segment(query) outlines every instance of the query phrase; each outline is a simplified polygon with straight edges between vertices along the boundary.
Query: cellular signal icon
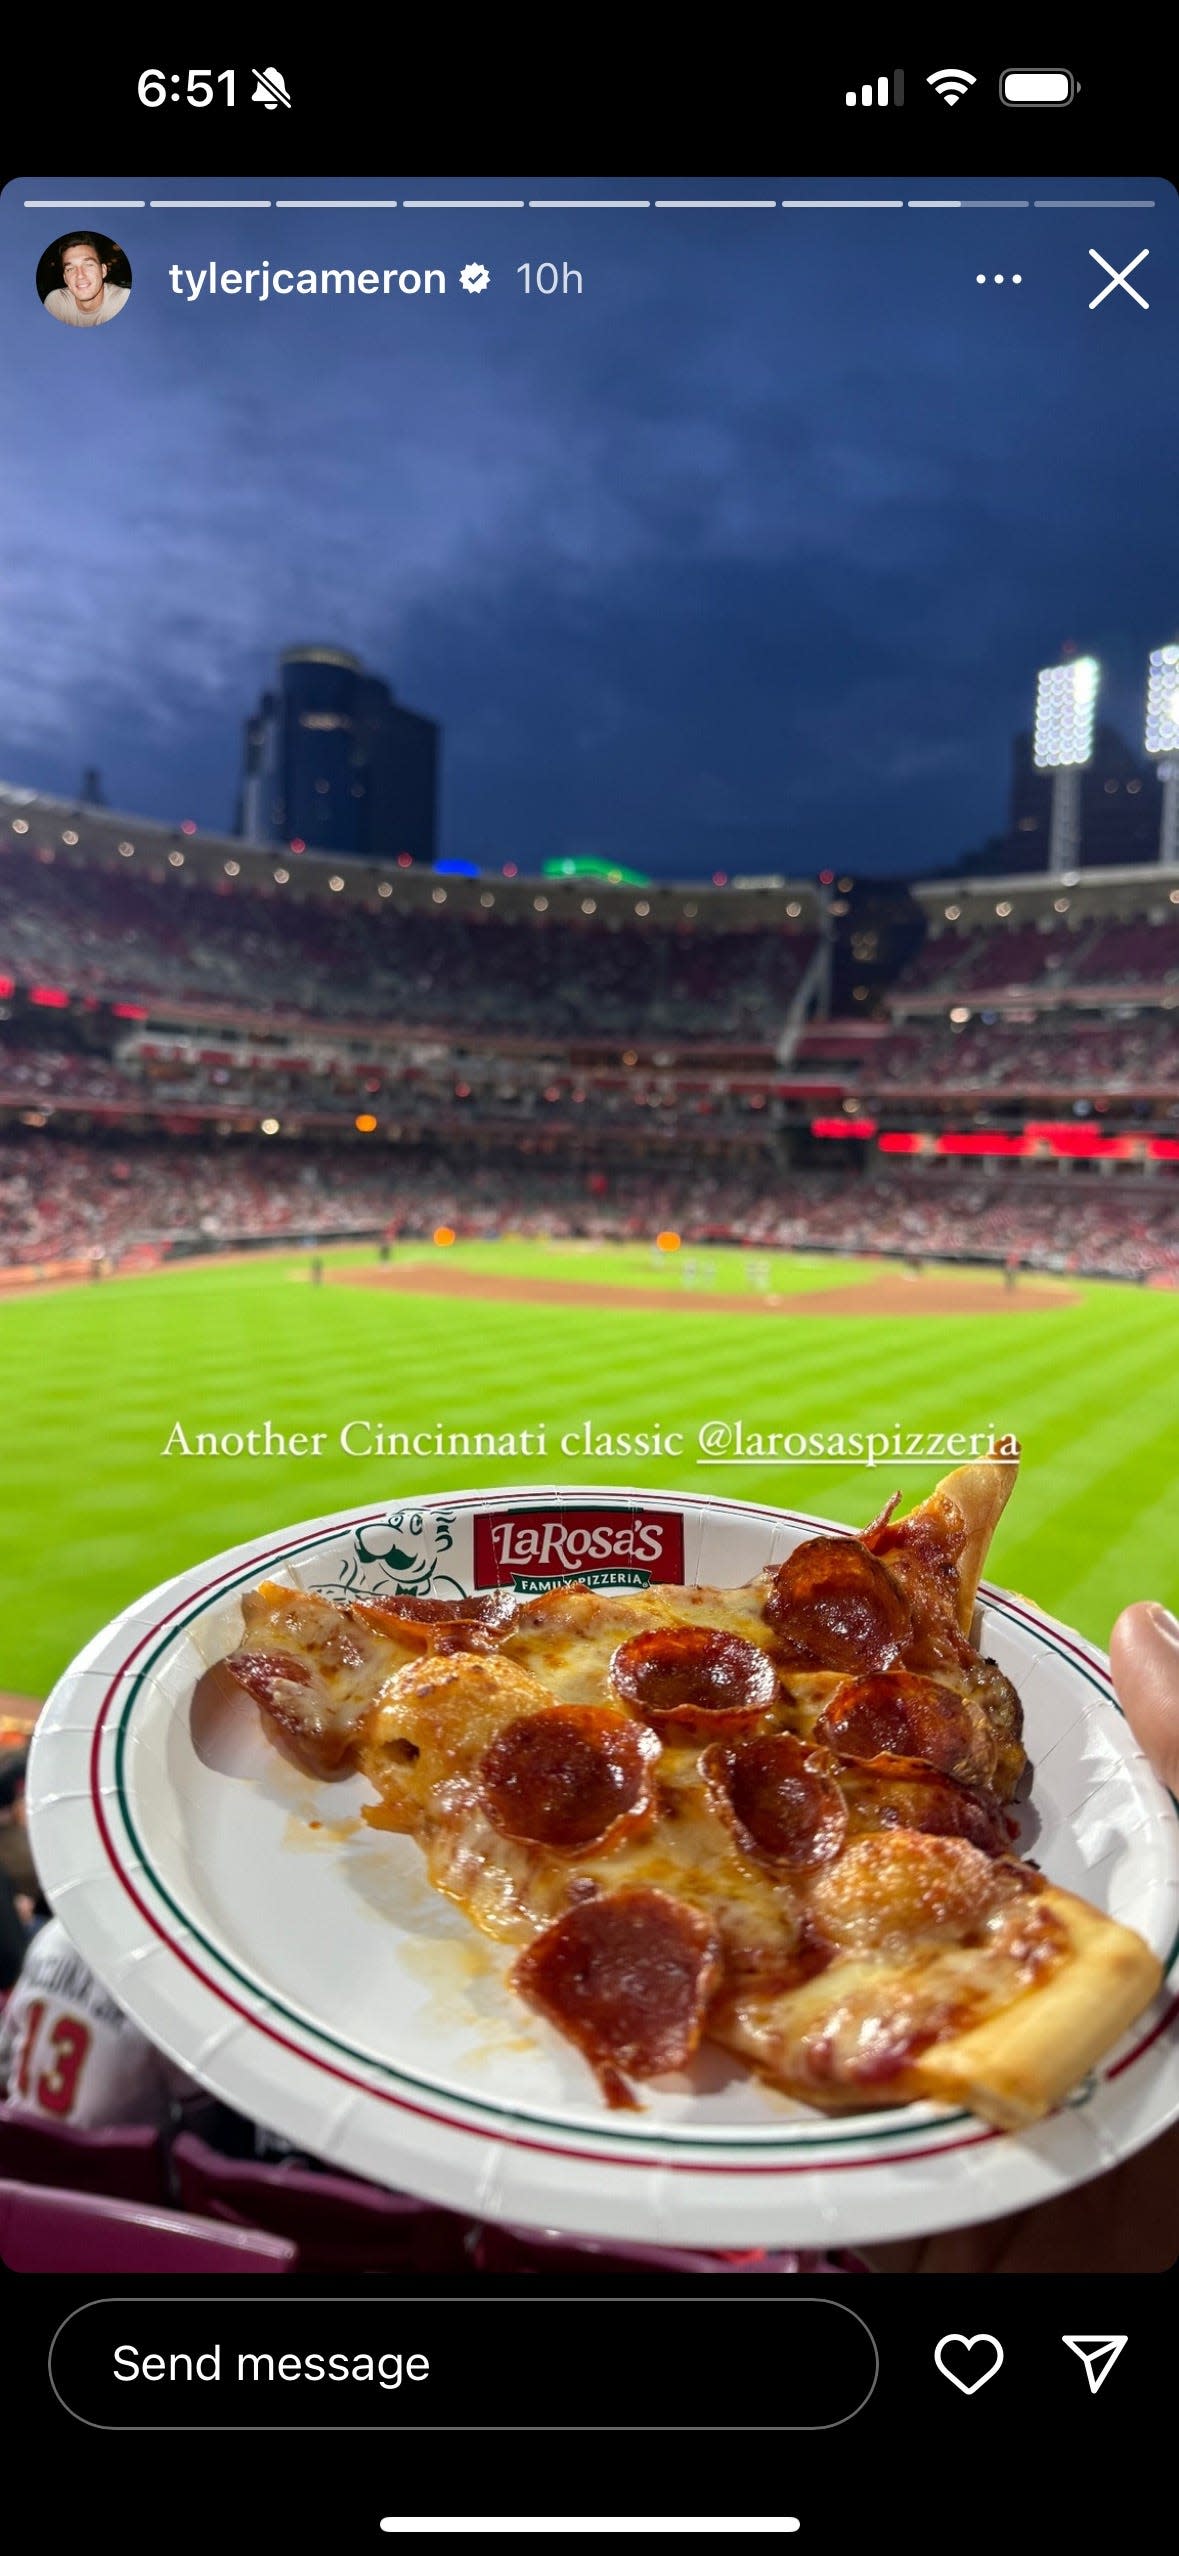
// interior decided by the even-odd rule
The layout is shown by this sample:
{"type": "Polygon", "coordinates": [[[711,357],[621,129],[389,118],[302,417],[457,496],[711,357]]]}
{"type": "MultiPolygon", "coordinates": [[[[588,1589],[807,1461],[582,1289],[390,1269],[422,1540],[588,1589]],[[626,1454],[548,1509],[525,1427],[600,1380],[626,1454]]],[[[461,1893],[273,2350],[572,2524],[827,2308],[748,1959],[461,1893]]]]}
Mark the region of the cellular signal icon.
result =
{"type": "Polygon", "coordinates": [[[891,95],[889,75],[880,75],[873,81],[863,83],[859,89],[851,88],[845,92],[845,104],[848,108],[895,105],[900,107],[904,102],[904,71],[895,71],[891,77],[891,95]]]}
{"type": "Polygon", "coordinates": [[[948,106],[953,106],[976,82],[975,76],[961,69],[948,68],[928,76],[927,82],[948,106]]]}

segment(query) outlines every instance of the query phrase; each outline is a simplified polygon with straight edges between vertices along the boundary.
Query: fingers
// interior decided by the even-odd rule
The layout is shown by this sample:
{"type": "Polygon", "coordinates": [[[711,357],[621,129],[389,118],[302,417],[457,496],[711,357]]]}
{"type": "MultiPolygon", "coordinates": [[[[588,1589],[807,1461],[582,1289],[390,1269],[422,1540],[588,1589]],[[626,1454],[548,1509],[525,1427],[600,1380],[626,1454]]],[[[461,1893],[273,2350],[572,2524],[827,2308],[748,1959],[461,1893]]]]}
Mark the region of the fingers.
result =
{"type": "Polygon", "coordinates": [[[1179,1623],[1162,1605],[1143,1601],[1124,1610],[1115,1623],[1110,1642],[1111,1667],[1117,1692],[1131,1728],[1159,1777],[1173,1791],[1179,1791],[1179,1623]]]}

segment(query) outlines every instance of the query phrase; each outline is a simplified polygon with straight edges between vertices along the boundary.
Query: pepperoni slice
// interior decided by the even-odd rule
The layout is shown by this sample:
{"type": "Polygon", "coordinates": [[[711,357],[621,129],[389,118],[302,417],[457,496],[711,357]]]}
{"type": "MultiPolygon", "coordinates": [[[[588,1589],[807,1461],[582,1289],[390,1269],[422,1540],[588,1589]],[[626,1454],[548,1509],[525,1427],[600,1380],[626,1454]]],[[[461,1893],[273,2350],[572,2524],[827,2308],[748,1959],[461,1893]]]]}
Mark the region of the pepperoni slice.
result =
{"type": "Polygon", "coordinates": [[[308,1686],[311,1682],[311,1672],[308,1666],[295,1655],[282,1652],[266,1652],[241,1649],[227,1656],[224,1665],[255,1702],[264,1709],[273,1703],[279,1689],[284,1685],[308,1686]]]}
{"type": "Polygon", "coordinates": [[[716,1744],[702,1755],[701,1770],[717,1804],[735,1825],[740,1839],[760,1855],[794,1870],[813,1870],[839,1856],[847,1833],[849,1813],[837,1783],[815,1763],[816,1754],[790,1733],[754,1737],[735,1745],[716,1744]]]}
{"type": "Polygon", "coordinates": [[[958,1623],[959,1583],[952,1561],[939,1568],[928,1544],[895,1545],[887,1544],[885,1566],[895,1585],[901,1590],[912,1612],[913,1630],[903,1652],[907,1664],[919,1670],[936,1675],[941,1667],[968,1667],[977,1655],[958,1623]]]}
{"type": "Polygon", "coordinates": [[[775,1632],[782,1655],[793,1664],[854,1672],[888,1668],[902,1651],[911,1629],[911,1606],[884,1566],[855,1539],[824,1535],[800,1545],[777,1570],[764,1612],[775,1632]]]}
{"type": "Polygon", "coordinates": [[[815,1736],[843,1755],[861,1760],[884,1756],[916,1758],[946,1774],[990,1776],[994,1752],[980,1715],[950,1689],[923,1675],[904,1670],[859,1677],[839,1690],[815,1726],[815,1736]]]}
{"type": "Polygon", "coordinates": [[[313,1776],[329,1778],[353,1771],[356,1728],[327,1717],[322,1689],[317,1703],[311,1669],[294,1654],[241,1650],[229,1655],[221,1666],[259,1707],[271,1737],[294,1762],[313,1776]]]}
{"type": "Polygon", "coordinates": [[[431,1599],[392,1593],[387,1597],[354,1601],[349,1611],[377,1630],[444,1650],[491,1647],[513,1629],[519,1610],[517,1599],[510,1589],[466,1595],[453,1600],[431,1599]]]}
{"type": "Polygon", "coordinates": [[[616,1844],[648,1816],[654,1805],[649,1769],[661,1752],[654,1734],[607,1707],[552,1707],[514,1719],[497,1734],[481,1760],[478,1776],[483,1807],[496,1830],[506,1837],[572,1854],[616,1844]]]}
{"type": "Polygon", "coordinates": [[[915,1759],[882,1756],[844,1769],[842,1783],[855,1833],[899,1827],[930,1834],[960,1837],[993,1858],[1010,1852],[1011,1839],[999,1805],[985,1794],[915,1759]]]}
{"type": "Polygon", "coordinates": [[[659,1731],[689,1737],[751,1729],[777,1695],[777,1676],[768,1655],[740,1636],[705,1627],[683,1626],[657,1630],[631,1638],[614,1651],[610,1673],[614,1688],[632,1708],[659,1731]]]}
{"type": "Polygon", "coordinates": [[[584,2053],[613,2103],[630,2101],[613,2072],[620,2069],[642,2078],[682,2068],[698,2047],[708,2006],[722,1976],[718,1944],[705,1919],[694,1910],[656,1889],[638,1889],[581,1903],[544,1931],[517,1960],[509,1977],[518,1991],[584,2053]]]}

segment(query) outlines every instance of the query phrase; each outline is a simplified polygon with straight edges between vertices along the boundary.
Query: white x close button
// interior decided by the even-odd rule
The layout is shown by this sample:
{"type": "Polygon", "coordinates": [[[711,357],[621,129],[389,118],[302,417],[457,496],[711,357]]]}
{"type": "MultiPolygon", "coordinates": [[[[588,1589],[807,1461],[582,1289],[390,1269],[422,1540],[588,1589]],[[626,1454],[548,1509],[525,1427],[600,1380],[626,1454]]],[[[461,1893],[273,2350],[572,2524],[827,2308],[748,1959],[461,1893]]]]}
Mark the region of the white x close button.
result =
{"type": "Polygon", "coordinates": [[[1120,271],[1095,249],[1091,248],[1088,253],[1111,279],[1088,304],[1089,309],[1094,310],[1117,289],[1121,289],[1144,310],[1150,309],[1148,300],[1126,280],[1149,255],[1149,249],[1143,249],[1120,271]]]}

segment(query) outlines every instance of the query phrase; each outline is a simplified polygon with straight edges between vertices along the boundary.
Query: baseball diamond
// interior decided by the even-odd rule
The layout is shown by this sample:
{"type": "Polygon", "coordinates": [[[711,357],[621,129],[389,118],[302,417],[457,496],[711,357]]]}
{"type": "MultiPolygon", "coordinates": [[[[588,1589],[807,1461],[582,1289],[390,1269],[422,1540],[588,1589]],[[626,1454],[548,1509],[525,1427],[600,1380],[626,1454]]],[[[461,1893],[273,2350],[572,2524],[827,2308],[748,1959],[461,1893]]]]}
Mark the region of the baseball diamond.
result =
{"type": "MultiPolygon", "coordinates": [[[[503,1487],[511,1472],[497,1456],[349,1457],[340,1446],[341,1425],[366,1412],[430,1442],[440,1429],[496,1438],[548,1428],[544,1479],[592,1486],[618,1479],[617,1457],[561,1457],[559,1440],[591,1416],[595,1432],[682,1436],[684,1454],[634,1457],[628,1471],[639,1488],[707,1490],[866,1523],[894,1487],[917,1500],[945,1468],[943,1459],[879,1466],[833,1461],[698,1463],[698,1435],[718,1414],[740,1415],[750,1432],[922,1431],[1011,1432],[1024,1446],[1025,1487],[1000,1525],[989,1573],[1102,1643],[1119,1608],[1136,1593],[1174,1602],[1179,1590],[1170,1524],[1171,1424],[1161,1381],[1173,1371],[1179,1307],[1174,1293],[1073,1278],[1066,1286],[1025,1276],[1008,1292],[1000,1274],[774,1253],[767,1271],[739,1249],[708,1250],[699,1294],[676,1263],[643,1245],[593,1246],[508,1238],[426,1253],[416,1241],[382,1263],[372,1245],[325,1250],[322,1285],[306,1252],[198,1261],[95,1286],[44,1287],[4,1303],[7,1423],[23,1457],[0,1487],[5,1688],[41,1696],[86,1639],[152,1584],[240,1540],[373,1497],[406,1505],[455,1488],[503,1487]],[[176,1421],[189,1432],[322,1436],[322,1452],[229,1463],[164,1460],[176,1421]]],[[[532,1459],[510,1478],[538,1479],[532,1459]]]]}

